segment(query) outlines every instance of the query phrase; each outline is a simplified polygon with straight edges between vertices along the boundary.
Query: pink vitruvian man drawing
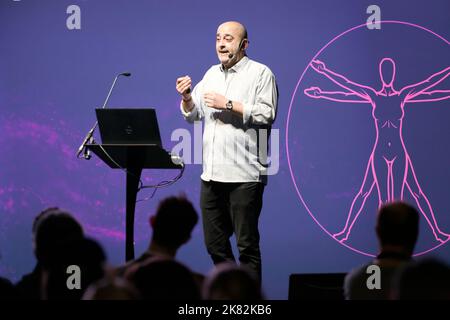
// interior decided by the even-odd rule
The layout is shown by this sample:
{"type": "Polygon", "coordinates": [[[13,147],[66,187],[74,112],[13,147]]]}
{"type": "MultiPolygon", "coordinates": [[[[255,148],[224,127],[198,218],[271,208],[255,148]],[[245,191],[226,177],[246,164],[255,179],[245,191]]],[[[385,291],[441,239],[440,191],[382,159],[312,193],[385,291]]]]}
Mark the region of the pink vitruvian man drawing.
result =
{"type": "Polygon", "coordinates": [[[439,227],[429,200],[420,185],[410,157],[404,142],[402,130],[405,105],[409,103],[434,102],[450,98],[450,90],[430,90],[450,76],[450,66],[433,74],[423,81],[407,86],[399,90],[394,89],[394,84],[396,73],[396,66],[394,60],[390,58],[383,58],[379,64],[379,73],[382,86],[380,90],[354,82],[344,76],[329,69],[322,61],[313,60],[310,65],[314,71],[326,77],[345,91],[324,91],[317,87],[311,87],[303,91],[308,97],[316,99],[324,99],[342,103],[362,103],[371,105],[376,135],[375,142],[367,166],[361,186],[351,204],[344,227],[341,231],[332,236],[341,243],[347,240],[358,217],[364,209],[365,202],[375,188],[377,192],[379,206],[385,203],[404,199],[405,187],[414,199],[418,208],[431,229],[436,241],[442,243],[448,240],[450,235],[442,231],[439,227]]]}

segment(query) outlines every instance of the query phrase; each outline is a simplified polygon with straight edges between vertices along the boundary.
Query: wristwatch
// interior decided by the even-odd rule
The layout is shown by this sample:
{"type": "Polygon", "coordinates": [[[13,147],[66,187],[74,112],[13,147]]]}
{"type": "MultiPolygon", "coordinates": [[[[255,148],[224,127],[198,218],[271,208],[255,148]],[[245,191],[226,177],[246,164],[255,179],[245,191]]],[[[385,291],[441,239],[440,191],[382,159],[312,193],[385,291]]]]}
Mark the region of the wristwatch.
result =
{"type": "Polygon", "coordinates": [[[226,104],[226,109],[230,111],[233,109],[233,104],[231,100],[229,100],[226,104]]]}

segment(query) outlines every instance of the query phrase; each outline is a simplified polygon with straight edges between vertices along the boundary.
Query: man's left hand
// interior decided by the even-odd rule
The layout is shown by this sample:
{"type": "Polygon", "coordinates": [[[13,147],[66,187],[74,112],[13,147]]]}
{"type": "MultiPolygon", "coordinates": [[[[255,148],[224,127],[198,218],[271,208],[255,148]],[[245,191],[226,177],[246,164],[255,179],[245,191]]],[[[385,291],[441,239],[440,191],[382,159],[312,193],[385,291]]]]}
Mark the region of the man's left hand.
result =
{"type": "Polygon", "coordinates": [[[208,92],[204,94],[204,99],[205,103],[208,107],[216,109],[221,110],[226,108],[227,99],[222,95],[219,94],[215,92],[208,92]]]}

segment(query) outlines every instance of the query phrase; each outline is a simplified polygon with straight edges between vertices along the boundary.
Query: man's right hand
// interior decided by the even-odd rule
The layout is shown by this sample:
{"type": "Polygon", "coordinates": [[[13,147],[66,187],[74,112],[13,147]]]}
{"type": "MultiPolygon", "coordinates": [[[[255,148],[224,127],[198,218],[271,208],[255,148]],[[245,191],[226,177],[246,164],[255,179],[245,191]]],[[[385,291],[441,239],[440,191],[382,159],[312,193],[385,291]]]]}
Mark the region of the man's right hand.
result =
{"type": "Polygon", "coordinates": [[[191,87],[192,81],[190,77],[189,76],[185,76],[183,77],[179,77],[176,82],[176,88],[177,92],[181,95],[184,101],[187,101],[191,99],[191,87]]]}

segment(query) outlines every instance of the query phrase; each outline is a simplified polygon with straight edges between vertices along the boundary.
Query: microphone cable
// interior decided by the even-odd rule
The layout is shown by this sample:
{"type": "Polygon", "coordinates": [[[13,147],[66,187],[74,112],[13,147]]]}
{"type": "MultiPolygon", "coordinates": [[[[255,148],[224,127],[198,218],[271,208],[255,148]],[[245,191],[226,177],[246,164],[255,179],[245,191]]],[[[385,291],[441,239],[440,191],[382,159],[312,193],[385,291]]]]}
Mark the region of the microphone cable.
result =
{"type": "MultiPolygon", "coordinates": [[[[171,185],[180,180],[184,173],[185,165],[181,158],[178,158],[182,161],[180,163],[181,167],[178,175],[173,178],[169,180],[164,180],[160,182],[155,185],[144,185],[141,177],[139,177],[139,185],[137,191],[137,193],[144,189],[148,189],[153,188],[154,190],[150,196],[142,199],[137,199],[135,203],[147,201],[152,198],[153,198],[159,188],[167,187],[171,185]]],[[[120,169],[126,173],[138,178],[137,176],[129,171],[118,164],[108,152],[104,149],[102,145],[98,145],[102,150],[107,157],[120,169]]]]}
{"type": "Polygon", "coordinates": [[[138,192],[143,189],[147,189],[151,188],[154,189],[151,195],[147,197],[142,199],[139,199],[135,202],[143,202],[153,198],[159,188],[167,187],[175,183],[179,180],[180,180],[183,175],[185,169],[185,165],[184,162],[180,162],[181,168],[178,170],[180,170],[177,176],[169,180],[164,180],[155,185],[142,185],[138,188],[138,192]]]}

